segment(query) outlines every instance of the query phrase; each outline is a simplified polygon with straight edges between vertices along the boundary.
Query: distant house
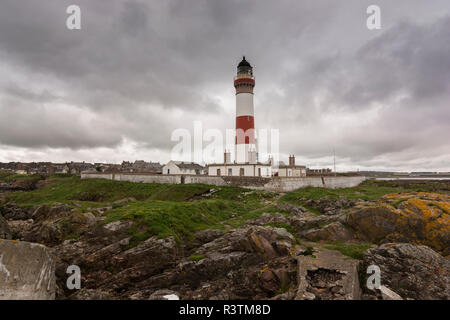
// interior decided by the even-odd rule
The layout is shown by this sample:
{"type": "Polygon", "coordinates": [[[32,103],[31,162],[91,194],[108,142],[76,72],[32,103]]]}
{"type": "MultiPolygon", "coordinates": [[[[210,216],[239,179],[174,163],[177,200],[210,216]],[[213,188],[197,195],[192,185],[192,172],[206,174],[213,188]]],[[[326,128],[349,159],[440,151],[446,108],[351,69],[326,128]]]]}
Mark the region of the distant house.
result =
{"type": "Polygon", "coordinates": [[[296,156],[293,155],[289,156],[289,165],[285,165],[283,162],[280,162],[278,170],[278,176],[283,177],[306,177],[306,174],[307,170],[306,166],[300,165],[296,165],[295,161],[295,157],[296,156]]]}
{"type": "Polygon", "coordinates": [[[172,161],[171,159],[164,167],[163,165],[162,172],[164,174],[189,174],[198,175],[203,174],[204,168],[204,167],[196,163],[192,162],[172,161]]]}

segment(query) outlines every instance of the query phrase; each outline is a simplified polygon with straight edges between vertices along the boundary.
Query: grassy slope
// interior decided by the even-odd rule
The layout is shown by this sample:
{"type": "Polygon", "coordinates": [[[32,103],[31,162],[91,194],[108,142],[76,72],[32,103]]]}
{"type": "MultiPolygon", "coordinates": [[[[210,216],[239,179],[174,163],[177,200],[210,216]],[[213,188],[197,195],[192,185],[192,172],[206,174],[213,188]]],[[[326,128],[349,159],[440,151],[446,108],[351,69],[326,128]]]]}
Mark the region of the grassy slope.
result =
{"type": "MultiPolygon", "coordinates": [[[[33,191],[27,192],[6,193],[4,202],[13,202],[18,205],[28,207],[43,204],[50,204],[55,202],[64,203],[82,212],[92,211],[92,208],[112,205],[113,209],[106,212],[105,223],[118,220],[129,219],[135,222],[129,232],[133,237],[134,242],[142,241],[153,235],[164,237],[172,235],[179,239],[191,239],[196,231],[208,228],[226,229],[227,226],[236,227],[243,224],[249,219],[257,218],[263,212],[290,214],[286,211],[284,212],[275,206],[278,201],[283,202],[302,203],[303,199],[318,199],[324,197],[335,199],[342,197],[354,199],[376,200],[386,194],[411,191],[418,187],[407,188],[391,185],[385,182],[367,182],[358,187],[341,189],[305,188],[292,192],[288,192],[279,199],[279,195],[271,192],[255,191],[237,187],[221,187],[195,184],[181,185],[157,184],[145,184],[94,179],[83,180],[74,176],[58,175],[41,182],[41,187],[33,191]],[[137,201],[118,204],[114,204],[114,201],[130,197],[134,197],[137,201]]],[[[38,179],[36,177],[1,174],[0,181],[11,181],[19,179],[38,179]]]]}
{"type": "Polygon", "coordinates": [[[106,218],[104,223],[127,219],[135,221],[130,233],[133,237],[134,242],[142,241],[153,235],[160,237],[175,236],[178,240],[185,239],[192,239],[194,233],[202,229],[211,228],[225,229],[225,224],[234,227],[244,224],[246,220],[257,217],[263,212],[274,211],[272,207],[266,205],[264,201],[273,199],[277,195],[269,192],[253,191],[237,187],[222,187],[192,184],[184,185],[154,184],[145,184],[97,179],[82,180],[74,176],[54,176],[41,183],[41,187],[33,191],[9,193],[5,195],[5,202],[12,202],[25,207],[30,207],[43,204],[63,203],[83,212],[92,211],[92,208],[101,207],[112,205],[113,209],[106,212],[106,218]],[[134,197],[138,201],[114,204],[114,201],[134,197]]]}

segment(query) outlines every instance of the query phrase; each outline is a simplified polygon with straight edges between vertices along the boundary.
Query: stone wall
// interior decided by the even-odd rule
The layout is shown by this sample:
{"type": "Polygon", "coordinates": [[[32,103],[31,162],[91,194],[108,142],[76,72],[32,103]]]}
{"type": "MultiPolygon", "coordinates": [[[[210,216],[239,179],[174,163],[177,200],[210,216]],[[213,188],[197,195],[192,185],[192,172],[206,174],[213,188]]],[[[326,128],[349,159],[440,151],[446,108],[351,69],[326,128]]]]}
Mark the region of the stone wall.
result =
{"type": "Polygon", "coordinates": [[[168,175],[156,174],[134,173],[81,173],[81,179],[95,178],[99,178],[120,181],[138,182],[147,183],[188,184],[194,183],[215,185],[220,186],[229,185],[247,187],[245,188],[264,190],[278,192],[283,192],[292,191],[304,187],[312,186],[315,187],[338,188],[353,187],[358,185],[366,179],[364,176],[342,177],[332,177],[328,176],[324,177],[276,177],[272,178],[252,177],[213,176],[201,175],[168,175]]]}

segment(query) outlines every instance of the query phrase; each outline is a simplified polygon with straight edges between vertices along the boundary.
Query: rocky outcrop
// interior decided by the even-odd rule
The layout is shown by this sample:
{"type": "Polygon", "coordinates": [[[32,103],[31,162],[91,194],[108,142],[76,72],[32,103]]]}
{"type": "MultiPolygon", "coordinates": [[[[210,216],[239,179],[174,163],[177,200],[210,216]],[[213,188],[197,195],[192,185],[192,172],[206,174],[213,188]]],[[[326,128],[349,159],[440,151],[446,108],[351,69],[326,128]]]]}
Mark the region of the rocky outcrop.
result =
{"type": "Polygon", "coordinates": [[[42,300],[50,300],[55,298],[55,260],[47,247],[39,244],[9,240],[0,240],[0,299],[9,300],[21,299],[42,300]]]}
{"type": "Polygon", "coordinates": [[[440,252],[445,256],[450,255],[450,213],[449,215],[450,204],[449,195],[426,193],[418,193],[416,194],[402,194],[388,195],[381,199],[378,205],[369,204],[361,205],[357,207],[349,213],[346,223],[355,233],[360,240],[376,243],[395,242],[406,242],[426,245],[440,252]]]}
{"type": "MultiPolygon", "coordinates": [[[[379,267],[381,271],[381,285],[386,286],[405,299],[409,298],[422,300],[439,299],[447,300],[450,299],[450,261],[426,246],[403,243],[388,243],[384,244],[377,248],[370,249],[364,254],[362,266],[362,270],[367,270],[367,266],[374,265],[379,267]]],[[[365,291],[371,293],[366,287],[365,291]]],[[[364,284],[368,275],[365,276],[364,284]]]]}

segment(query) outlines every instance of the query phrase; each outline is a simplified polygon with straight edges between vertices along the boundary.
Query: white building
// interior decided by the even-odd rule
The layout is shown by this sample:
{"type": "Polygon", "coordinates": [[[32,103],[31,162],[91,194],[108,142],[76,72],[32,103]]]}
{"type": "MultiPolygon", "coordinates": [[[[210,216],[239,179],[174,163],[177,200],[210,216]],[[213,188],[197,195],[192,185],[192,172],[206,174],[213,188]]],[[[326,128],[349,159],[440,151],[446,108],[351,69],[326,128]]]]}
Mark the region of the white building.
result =
{"type": "Polygon", "coordinates": [[[204,167],[198,164],[193,162],[188,162],[176,161],[170,160],[164,167],[163,165],[162,172],[164,174],[186,174],[199,175],[204,173],[204,167]]]}
{"type": "Polygon", "coordinates": [[[257,163],[253,164],[248,163],[244,164],[232,163],[228,164],[224,163],[225,164],[212,164],[207,166],[208,170],[208,175],[213,176],[237,176],[268,177],[272,177],[272,168],[270,164],[257,163]]]}
{"type": "Polygon", "coordinates": [[[298,165],[295,164],[295,156],[290,154],[289,159],[289,165],[285,165],[280,163],[278,170],[278,176],[283,177],[306,177],[306,170],[307,170],[306,166],[302,166],[298,165]]]}

